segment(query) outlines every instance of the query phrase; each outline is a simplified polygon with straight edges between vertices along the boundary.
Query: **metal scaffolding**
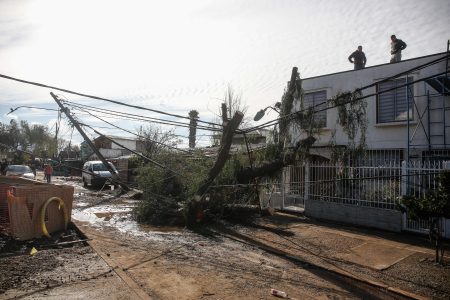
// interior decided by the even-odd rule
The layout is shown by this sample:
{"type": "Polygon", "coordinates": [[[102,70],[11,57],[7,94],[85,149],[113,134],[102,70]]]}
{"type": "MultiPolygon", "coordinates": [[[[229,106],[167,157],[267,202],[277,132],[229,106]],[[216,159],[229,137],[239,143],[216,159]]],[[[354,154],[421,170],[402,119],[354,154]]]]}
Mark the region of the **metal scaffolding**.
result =
{"type": "MultiPolygon", "coordinates": [[[[408,139],[406,156],[408,161],[417,157],[417,150],[422,150],[421,160],[439,160],[450,159],[450,81],[449,74],[450,46],[450,39],[447,43],[447,49],[445,63],[445,73],[427,79],[423,81],[424,87],[424,93],[419,95],[414,95],[413,90],[413,85],[408,85],[407,92],[407,133],[408,139]],[[418,132],[423,132],[426,140],[426,145],[422,141],[418,141],[418,132]],[[424,109],[420,110],[420,106],[418,105],[418,101],[425,101],[426,105],[424,109]],[[413,118],[413,114],[417,116],[417,119],[413,118]]],[[[406,74],[407,82],[411,80],[406,74]]]]}

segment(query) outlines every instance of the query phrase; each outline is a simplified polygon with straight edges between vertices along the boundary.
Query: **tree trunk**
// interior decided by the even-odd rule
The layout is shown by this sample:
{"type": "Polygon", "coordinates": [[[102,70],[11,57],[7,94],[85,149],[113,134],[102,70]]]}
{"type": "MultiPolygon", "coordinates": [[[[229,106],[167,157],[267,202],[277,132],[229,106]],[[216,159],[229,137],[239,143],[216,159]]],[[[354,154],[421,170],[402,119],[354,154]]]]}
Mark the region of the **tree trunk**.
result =
{"type": "Polygon", "coordinates": [[[309,137],[298,142],[295,147],[291,153],[285,153],[284,158],[280,158],[268,163],[266,163],[259,167],[244,169],[238,172],[237,179],[240,184],[245,184],[256,178],[267,176],[271,176],[282,169],[283,167],[294,163],[296,155],[298,150],[302,148],[307,149],[312,146],[312,144],[317,140],[313,137],[309,137]]]}
{"type": "Polygon", "coordinates": [[[189,148],[191,148],[191,149],[195,148],[196,140],[196,131],[197,123],[196,119],[192,118],[191,118],[190,122],[189,133],[189,148]]]}
{"type": "Polygon", "coordinates": [[[213,181],[223,168],[227,160],[228,160],[229,152],[234,134],[242,120],[244,115],[239,111],[235,113],[232,119],[224,124],[223,130],[222,143],[215,163],[208,173],[207,177],[201,184],[193,198],[188,202],[185,213],[187,225],[191,226],[202,221],[204,216],[203,204],[204,196],[213,181]]]}
{"type": "Polygon", "coordinates": [[[195,149],[196,139],[197,121],[199,113],[195,110],[191,110],[189,113],[190,122],[189,129],[189,148],[193,149],[194,147],[195,149]]]}
{"type": "Polygon", "coordinates": [[[297,67],[293,67],[292,71],[291,76],[287,90],[283,96],[280,112],[280,116],[281,118],[279,122],[279,149],[283,149],[285,145],[287,145],[289,141],[287,139],[288,135],[288,131],[291,118],[282,118],[291,113],[291,110],[293,106],[294,98],[294,94],[297,87],[298,69],[297,67]]]}
{"type": "Polygon", "coordinates": [[[224,126],[222,142],[223,142],[221,146],[215,163],[209,172],[207,178],[200,187],[197,191],[196,197],[202,197],[207,190],[209,186],[216,177],[220,172],[228,159],[229,152],[234,134],[242,120],[244,115],[241,112],[237,111],[231,120],[224,126]]]}
{"type": "Polygon", "coordinates": [[[440,257],[439,252],[440,254],[440,239],[439,228],[438,219],[433,217],[430,221],[430,238],[434,239],[435,245],[435,262],[438,263],[440,262],[440,257]]]}

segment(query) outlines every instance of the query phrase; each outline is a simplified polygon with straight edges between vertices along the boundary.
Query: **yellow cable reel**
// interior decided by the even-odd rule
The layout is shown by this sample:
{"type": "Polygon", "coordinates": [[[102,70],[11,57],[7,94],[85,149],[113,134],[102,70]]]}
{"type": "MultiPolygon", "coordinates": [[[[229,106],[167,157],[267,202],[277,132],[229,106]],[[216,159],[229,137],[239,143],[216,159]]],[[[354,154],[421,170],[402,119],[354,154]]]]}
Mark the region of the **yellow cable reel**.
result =
{"type": "Polygon", "coordinates": [[[46,201],[41,208],[40,213],[40,222],[42,230],[43,235],[47,237],[47,238],[51,238],[50,234],[48,232],[45,222],[45,215],[48,205],[53,201],[57,201],[59,204],[58,209],[60,210],[62,209],[64,220],[64,228],[66,231],[68,224],[68,215],[64,202],[61,198],[57,197],[52,197],[46,200],[46,201]]]}

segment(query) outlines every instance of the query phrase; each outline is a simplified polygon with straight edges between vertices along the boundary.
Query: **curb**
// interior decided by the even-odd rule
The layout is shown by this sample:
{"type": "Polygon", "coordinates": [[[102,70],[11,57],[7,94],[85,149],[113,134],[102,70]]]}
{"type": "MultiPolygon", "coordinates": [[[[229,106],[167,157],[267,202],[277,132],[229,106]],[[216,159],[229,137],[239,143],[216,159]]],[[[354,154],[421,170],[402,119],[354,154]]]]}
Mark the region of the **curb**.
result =
{"type": "Polygon", "coordinates": [[[367,279],[360,278],[350,273],[326,267],[315,264],[304,260],[297,256],[289,254],[283,251],[264,244],[259,242],[250,242],[231,236],[227,234],[216,232],[218,234],[235,241],[256,247],[262,250],[280,257],[282,257],[294,262],[313,267],[319,270],[331,273],[338,276],[344,277],[348,279],[356,281],[384,291],[393,294],[392,296],[398,296],[409,299],[418,300],[427,300],[432,298],[426,297],[400,289],[395,287],[391,287],[383,283],[367,279]]]}

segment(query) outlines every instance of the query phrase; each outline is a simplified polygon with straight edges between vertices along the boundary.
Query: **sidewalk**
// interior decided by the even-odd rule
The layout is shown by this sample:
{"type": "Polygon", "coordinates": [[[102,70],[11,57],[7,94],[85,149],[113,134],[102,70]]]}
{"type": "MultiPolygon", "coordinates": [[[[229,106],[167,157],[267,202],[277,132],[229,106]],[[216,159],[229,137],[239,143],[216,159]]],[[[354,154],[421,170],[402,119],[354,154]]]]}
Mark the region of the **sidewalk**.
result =
{"type": "Polygon", "coordinates": [[[400,234],[377,230],[353,227],[311,220],[303,217],[279,213],[274,216],[258,220],[254,226],[257,229],[250,234],[244,230],[238,231],[249,239],[269,245],[275,245],[279,249],[313,264],[341,272],[347,273],[358,278],[381,283],[386,286],[410,292],[419,296],[443,298],[450,297],[450,258],[447,244],[446,266],[441,266],[434,264],[434,257],[435,251],[427,237],[405,233],[400,234]]]}

